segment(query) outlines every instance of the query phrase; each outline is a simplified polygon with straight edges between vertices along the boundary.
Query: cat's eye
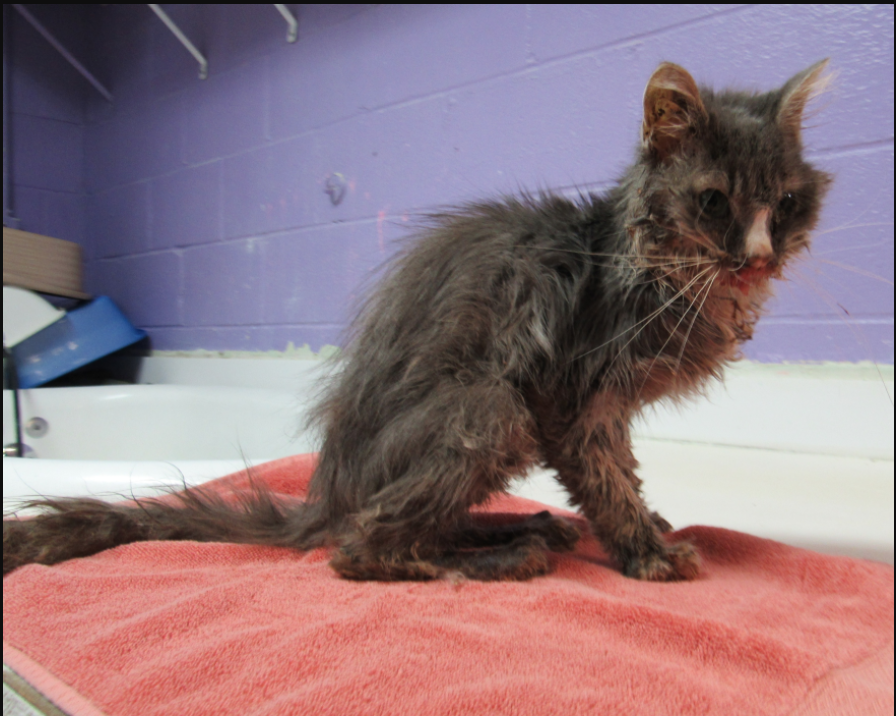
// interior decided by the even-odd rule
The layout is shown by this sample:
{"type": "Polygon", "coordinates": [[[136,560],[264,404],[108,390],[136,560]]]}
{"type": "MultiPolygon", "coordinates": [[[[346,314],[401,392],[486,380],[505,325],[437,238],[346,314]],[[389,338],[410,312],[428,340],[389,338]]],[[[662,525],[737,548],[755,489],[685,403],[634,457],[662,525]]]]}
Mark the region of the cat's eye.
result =
{"type": "Polygon", "coordinates": [[[729,209],[728,198],[721,191],[714,189],[707,189],[699,194],[698,199],[701,211],[701,213],[711,218],[723,218],[727,216],[729,209]]]}
{"type": "Polygon", "coordinates": [[[794,213],[797,208],[797,198],[791,193],[785,193],[779,202],[777,208],[777,212],[779,215],[784,217],[789,216],[794,213]]]}

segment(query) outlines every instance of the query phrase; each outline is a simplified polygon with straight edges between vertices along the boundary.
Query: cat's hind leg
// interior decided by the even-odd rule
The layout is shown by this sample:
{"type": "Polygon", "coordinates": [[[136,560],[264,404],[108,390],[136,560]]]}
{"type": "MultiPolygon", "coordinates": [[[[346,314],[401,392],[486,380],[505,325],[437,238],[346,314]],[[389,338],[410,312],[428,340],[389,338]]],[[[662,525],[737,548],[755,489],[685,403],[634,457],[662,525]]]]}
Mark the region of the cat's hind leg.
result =
{"type": "Polygon", "coordinates": [[[416,551],[402,552],[371,552],[362,544],[344,545],[337,550],[329,564],[342,576],[350,579],[391,581],[396,580],[429,580],[459,574],[470,579],[485,581],[509,581],[524,580],[547,573],[550,567],[547,554],[549,546],[543,537],[533,532],[521,536],[507,543],[484,547],[465,549],[450,548],[425,556],[416,551]]]}
{"type": "Polygon", "coordinates": [[[526,536],[539,537],[548,549],[555,552],[567,552],[573,550],[580,537],[580,532],[577,527],[567,520],[553,515],[546,510],[517,521],[504,524],[491,524],[484,521],[484,516],[471,517],[469,523],[459,528],[452,537],[452,544],[459,549],[494,547],[506,545],[517,541],[526,536]]]}
{"type": "Polygon", "coordinates": [[[552,544],[565,549],[574,545],[575,530],[551,516],[540,516],[529,526],[487,527],[471,520],[468,510],[503,489],[537,459],[537,444],[531,433],[532,419],[517,390],[500,380],[475,380],[468,377],[437,384],[425,397],[398,414],[374,436],[362,452],[372,457],[349,473],[335,476],[331,482],[357,494],[356,505],[344,518],[331,565],[343,577],[358,579],[432,579],[452,570],[476,579],[521,579],[547,570],[546,549],[552,544]],[[372,484],[379,489],[364,496],[363,492],[372,484]]]}
{"type": "Polygon", "coordinates": [[[523,580],[546,573],[550,569],[546,552],[567,552],[573,550],[580,536],[579,530],[568,521],[544,511],[523,520],[508,524],[485,524],[471,519],[468,524],[449,533],[439,546],[428,549],[417,543],[409,549],[370,550],[370,540],[357,539],[342,545],[331,560],[331,566],[342,576],[353,579],[396,580],[421,580],[437,578],[455,572],[475,580],[523,580]]]}
{"type": "Polygon", "coordinates": [[[441,555],[435,560],[437,564],[453,569],[470,578],[481,580],[523,580],[549,572],[548,552],[568,552],[574,550],[580,536],[578,528],[567,520],[552,515],[546,510],[521,520],[508,524],[485,524],[480,521],[474,522],[458,530],[453,540],[454,551],[441,555]]]}
{"type": "Polygon", "coordinates": [[[549,548],[544,538],[534,532],[530,532],[506,544],[469,550],[459,550],[441,555],[434,560],[436,564],[450,572],[457,572],[468,578],[483,581],[519,581],[546,574],[551,570],[547,554],[549,548]]]}

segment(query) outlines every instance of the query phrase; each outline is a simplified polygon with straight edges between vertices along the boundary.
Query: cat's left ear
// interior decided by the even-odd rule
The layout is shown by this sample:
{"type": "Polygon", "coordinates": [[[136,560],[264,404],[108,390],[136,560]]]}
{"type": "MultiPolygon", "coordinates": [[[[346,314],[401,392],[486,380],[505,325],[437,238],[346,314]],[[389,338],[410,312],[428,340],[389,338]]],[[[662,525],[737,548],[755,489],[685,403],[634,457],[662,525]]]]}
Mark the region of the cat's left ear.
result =
{"type": "Polygon", "coordinates": [[[781,102],[776,119],[782,130],[796,141],[800,142],[800,135],[805,107],[809,100],[823,92],[831,81],[831,74],[825,74],[825,70],[829,62],[829,57],[814,64],[788,80],[781,89],[781,102]]]}
{"type": "Polygon", "coordinates": [[[646,147],[651,148],[660,160],[664,160],[676,151],[679,146],[689,135],[695,126],[706,118],[707,113],[698,88],[693,78],[684,68],[672,63],[664,62],[654,71],[645,89],[643,101],[644,115],[642,126],[642,139],[646,147]]]}

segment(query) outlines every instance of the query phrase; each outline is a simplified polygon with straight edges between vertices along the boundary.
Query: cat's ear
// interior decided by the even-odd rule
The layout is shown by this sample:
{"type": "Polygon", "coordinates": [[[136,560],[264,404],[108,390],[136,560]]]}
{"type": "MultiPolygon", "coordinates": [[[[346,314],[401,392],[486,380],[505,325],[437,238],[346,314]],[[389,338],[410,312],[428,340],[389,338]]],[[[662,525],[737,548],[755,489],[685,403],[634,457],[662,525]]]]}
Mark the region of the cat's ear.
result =
{"type": "Polygon", "coordinates": [[[706,111],[696,84],[691,75],[683,68],[675,64],[663,62],[654,72],[646,86],[643,99],[644,113],[642,128],[642,140],[662,161],[674,153],[683,140],[688,136],[694,126],[706,118],[706,111]]]}
{"type": "Polygon", "coordinates": [[[827,58],[814,64],[788,80],[781,89],[781,100],[776,119],[782,130],[799,143],[801,129],[805,107],[808,101],[821,93],[827,88],[832,76],[824,72],[829,62],[827,58]]]}

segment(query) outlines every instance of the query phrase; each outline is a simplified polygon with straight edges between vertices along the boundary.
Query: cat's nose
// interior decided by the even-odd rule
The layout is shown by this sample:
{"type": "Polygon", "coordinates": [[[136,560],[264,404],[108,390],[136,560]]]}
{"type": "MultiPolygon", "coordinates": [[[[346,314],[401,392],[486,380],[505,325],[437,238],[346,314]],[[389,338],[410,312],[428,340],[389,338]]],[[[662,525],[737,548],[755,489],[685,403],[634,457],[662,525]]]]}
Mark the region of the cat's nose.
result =
{"type": "Polygon", "coordinates": [[[752,260],[763,259],[767,262],[773,255],[773,251],[769,227],[770,210],[766,208],[756,212],[751,225],[746,234],[745,241],[745,252],[747,257],[752,260]]]}

